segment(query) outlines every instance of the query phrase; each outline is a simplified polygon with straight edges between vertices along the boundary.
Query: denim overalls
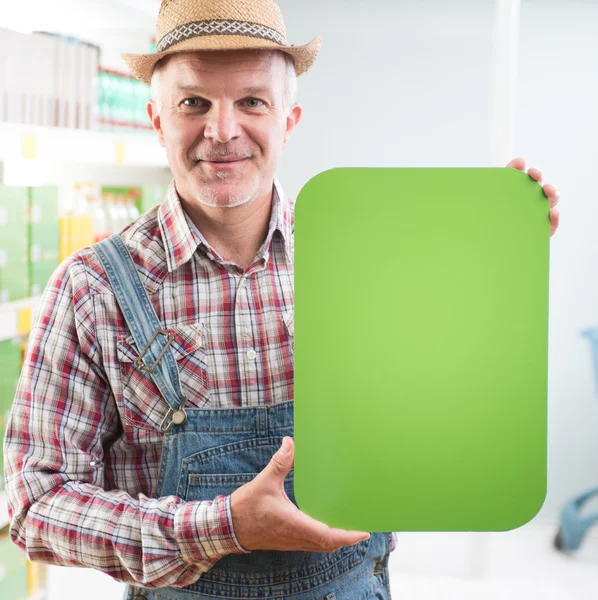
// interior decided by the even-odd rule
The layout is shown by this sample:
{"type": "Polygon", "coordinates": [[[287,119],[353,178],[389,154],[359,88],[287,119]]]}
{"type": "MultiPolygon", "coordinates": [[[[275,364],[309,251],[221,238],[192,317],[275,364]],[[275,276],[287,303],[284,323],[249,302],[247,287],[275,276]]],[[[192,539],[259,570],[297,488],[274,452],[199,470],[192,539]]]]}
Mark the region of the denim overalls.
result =
{"type": "MultiPolygon", "coordinates": [[[[163,453],[156,495],[160,497],[173,494],[186,501],[213,500],[218,494],[228,495],[261,472],[281,445],[284,436],[293,436],[293,401],[268,406],[230,409],[184,409],[176,361],[169,349],[169,334],[164,332],[140,280],[128,250],[117,234],[93,247],[105,269],[120,307],[140,353],[136,366],[150,374],[170,408],[163,424],[163,453]]],[[[231,554],[222,558],[193,584],[184,588],[164,588],[152,590],[130,585],[126,589],[124,600],[207,600],[244,599],[341,600],[390,599],[388,563],[392,539],[390,532],[374,532],[369,539],[331,553],[319,552],[255,550],[248,554],[231,554]]],[[[293,482],[294,469],[285,478],[285,490],[290,500],[296,505],[293,482]]]]}

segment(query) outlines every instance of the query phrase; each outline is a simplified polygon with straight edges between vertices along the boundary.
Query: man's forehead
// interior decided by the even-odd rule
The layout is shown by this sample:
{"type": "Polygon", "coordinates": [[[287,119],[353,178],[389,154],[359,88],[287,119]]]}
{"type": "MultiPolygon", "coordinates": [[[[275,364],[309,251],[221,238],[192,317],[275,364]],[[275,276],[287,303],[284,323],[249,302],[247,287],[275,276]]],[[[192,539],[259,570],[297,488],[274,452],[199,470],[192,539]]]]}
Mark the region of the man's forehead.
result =
{"type": "Polygon", "coordinates": [[[190,69],[208,73],[212,72],[235,71],[245,71],[270,72],[278,61],[283,62],[282,53],[275,51],[233,50],[231,51],[199,51],[178,53],[169,58],[166,66],[170,70],[177,71],[190,69]]]}

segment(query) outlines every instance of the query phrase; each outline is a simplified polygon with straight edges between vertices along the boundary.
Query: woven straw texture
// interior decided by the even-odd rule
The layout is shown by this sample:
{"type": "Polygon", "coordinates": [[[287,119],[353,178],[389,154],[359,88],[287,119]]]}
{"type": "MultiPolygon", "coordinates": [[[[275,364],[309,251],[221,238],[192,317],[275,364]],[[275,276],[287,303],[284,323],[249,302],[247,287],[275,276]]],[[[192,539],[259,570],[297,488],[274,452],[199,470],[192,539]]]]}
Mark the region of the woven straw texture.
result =
{"type": "Polygon", "coordinates": [[[307,71],[314,62],[320,50],[321,40],[319,36],[303,46],[288,45],[282,13],[274,0],[163,0],[159,12],[156,29],[157,54],[121,54],[135,78],[149,84],[155,64],[165,56],[183,51],[261,49],[277,49],[289,54],[293,59],[297,76],[307,71]]]}
{"type": "Polygon", "coordinates": [[[217,19],[242,21],[266,25],[278,31],[286,40],[286,31],[282,15],[279,6],[272,0],[164,0],[161,5],[156,30],[156,40],[159,40],[170,31],[182,24],[199,21],[209,21],[217,19]]]}

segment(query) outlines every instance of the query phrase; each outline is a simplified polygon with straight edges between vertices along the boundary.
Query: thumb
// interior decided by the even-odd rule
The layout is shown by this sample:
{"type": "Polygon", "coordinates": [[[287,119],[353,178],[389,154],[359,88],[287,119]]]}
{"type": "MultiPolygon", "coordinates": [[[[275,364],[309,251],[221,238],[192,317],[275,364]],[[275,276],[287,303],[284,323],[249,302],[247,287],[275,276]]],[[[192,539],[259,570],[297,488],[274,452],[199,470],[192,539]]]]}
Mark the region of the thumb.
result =
{"type": "Polygon", "coordinates": [[[294,443],[292,438],[287,436],[283,438],[283,443],[277,452],[273,456],[268,466],[269,471],[276,476],[284,479],[293,467],[294,447],[294,443]]]}

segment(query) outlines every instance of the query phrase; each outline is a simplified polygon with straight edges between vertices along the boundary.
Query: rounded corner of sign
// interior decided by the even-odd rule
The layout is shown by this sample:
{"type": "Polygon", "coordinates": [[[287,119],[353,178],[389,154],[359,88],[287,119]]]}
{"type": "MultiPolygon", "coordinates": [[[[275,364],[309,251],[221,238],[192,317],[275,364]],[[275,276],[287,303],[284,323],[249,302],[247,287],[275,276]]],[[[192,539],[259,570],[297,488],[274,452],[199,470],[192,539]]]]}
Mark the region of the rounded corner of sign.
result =
{"type": "Polygon", "coordinates": [[[529,508],[521,516],[515,523],[508,524],[499,530],[501,531],[512,531],[523,527],[533,521],[540,513],[546,501],[547,491],[545,486],[542,496],[535,499],[534,504],[530,504],[529,508]]]}

